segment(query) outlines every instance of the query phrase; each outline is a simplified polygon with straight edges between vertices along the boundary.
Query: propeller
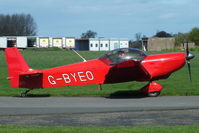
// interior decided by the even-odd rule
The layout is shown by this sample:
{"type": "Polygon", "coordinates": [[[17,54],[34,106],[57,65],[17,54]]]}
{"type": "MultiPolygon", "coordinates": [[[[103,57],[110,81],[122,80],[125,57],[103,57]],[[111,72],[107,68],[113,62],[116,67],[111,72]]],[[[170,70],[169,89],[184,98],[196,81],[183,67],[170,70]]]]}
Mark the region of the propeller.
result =
{"type": "Polygon", "coordinates": [[[186,44],[186,57],[188,69],[189,74],[189,78],[192,83],[192,78],[191,67],[190,60],[194,58],[195,56],[195,55],[189,52],[188,41],[186,44]]]}

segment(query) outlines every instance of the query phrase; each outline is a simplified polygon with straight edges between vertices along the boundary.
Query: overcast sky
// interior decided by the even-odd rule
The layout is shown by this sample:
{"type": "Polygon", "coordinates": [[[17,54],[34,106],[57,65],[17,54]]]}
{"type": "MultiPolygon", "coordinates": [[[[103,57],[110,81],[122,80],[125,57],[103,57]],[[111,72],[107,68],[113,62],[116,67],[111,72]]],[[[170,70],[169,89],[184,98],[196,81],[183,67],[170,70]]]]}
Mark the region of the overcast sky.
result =
{"type": "Polygon", "coordinates": [[[199,0],[0,0],[0,14],[28,13],[32,15],[38,27],[38,36],[61,36],[80,37],[81,33],[85,32],[90,29],[98,33],[98,37],[113,37],[134,39],[135,33],[140,33],[149,37],[153,35],[158,31],[163,30],[170,33],[184,32],[188,32],[194,27],[199,27],[199,0]]]}

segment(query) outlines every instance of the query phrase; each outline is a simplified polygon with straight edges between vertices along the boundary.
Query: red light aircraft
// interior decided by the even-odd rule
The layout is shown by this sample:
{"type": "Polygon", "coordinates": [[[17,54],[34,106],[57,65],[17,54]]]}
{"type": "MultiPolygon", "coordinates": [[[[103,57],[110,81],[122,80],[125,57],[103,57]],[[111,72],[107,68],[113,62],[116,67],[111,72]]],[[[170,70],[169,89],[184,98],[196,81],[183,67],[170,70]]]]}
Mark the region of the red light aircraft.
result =
{"type": "Polygon", "coordinates": [[[141,92],[148,94],[148,96],[158,96],[162,89],[161,85],[152,81],[169,78],[170,74],[184,66],[185,62],[187,60],[190,77],[191,80],[190,62],[189,64],[190,59],[194,58],[193,54],[189,53],[188,46],[187,48],[186,54],[182,52],[176,53],[172,53],[153,55],[147,55],[142,51],[137,49],[129,48],[123,48],[110,51],[103,55],[97,59],[86,61],[68,65],[43,70],[39,70],[31,69],[25,61],[20,53],[16,47],[7,48],[3,51],[5,52],[8,69],[10,83],[12,87],[21,88],[27,88],[27,91],[21,94],[22,97],[27,96],[27,94],[30,90],[38,88],[56,87],[67,86],[82,85],[95,84],[99,85],[104,84],[116,83],[132,81],[148,81],[149,83],[141,89],[141,92]]]}

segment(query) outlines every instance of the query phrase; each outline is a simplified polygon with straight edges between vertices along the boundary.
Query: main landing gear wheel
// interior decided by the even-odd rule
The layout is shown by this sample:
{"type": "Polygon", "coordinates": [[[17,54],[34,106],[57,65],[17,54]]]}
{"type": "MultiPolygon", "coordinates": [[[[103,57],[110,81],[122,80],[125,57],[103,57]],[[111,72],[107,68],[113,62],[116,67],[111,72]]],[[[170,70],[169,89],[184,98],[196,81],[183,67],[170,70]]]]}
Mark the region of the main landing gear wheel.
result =
{"type": "Polygon", "coordinates": [[[21,93],[21,95],[19,96],[23,97],[27,97],[27,93],[21,93]]]}
{"type": "Polygon", "coordinates": [[[156,97],[160,95],[160,91],[155,91],[153,92],[149,92],[148,95],[150,97],[156,97]]]}
{"type": "Polygon", "coordinates": [[[28,96],[28,92],[31,90],[26,90],[25,92],[21,93],[21,95],[19,96],[23,97],[27,97],[28,96]]]}

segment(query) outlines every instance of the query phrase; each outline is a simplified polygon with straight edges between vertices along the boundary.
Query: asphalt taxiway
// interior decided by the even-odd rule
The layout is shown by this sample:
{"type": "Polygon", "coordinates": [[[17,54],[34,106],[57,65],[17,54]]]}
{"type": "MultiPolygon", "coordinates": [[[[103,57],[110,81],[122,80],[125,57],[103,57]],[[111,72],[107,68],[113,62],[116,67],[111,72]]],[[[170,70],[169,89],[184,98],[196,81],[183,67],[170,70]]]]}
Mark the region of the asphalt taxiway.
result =
{"type": "Polygon", "coordinates": [[[97,97],[39,97],[30,97],[26,98],[14,97],[0,97],[0,125],[14,124],[19,125],[55,125],[78,126],[113,126],[152,125],[192,125],[199,124],[199,96],[163,96],[152,98],[148,97],[144,98],[121,98],[117,99],[97,97]]]}

